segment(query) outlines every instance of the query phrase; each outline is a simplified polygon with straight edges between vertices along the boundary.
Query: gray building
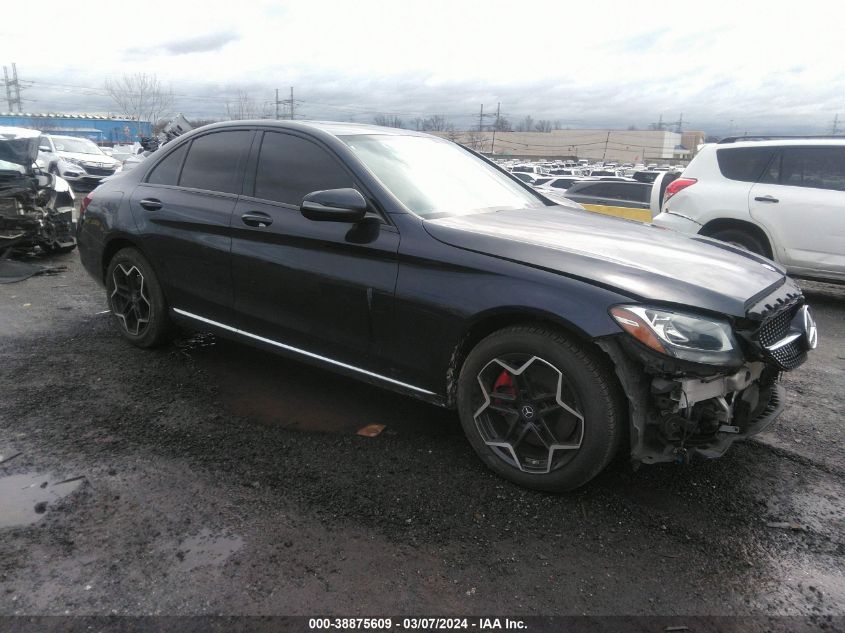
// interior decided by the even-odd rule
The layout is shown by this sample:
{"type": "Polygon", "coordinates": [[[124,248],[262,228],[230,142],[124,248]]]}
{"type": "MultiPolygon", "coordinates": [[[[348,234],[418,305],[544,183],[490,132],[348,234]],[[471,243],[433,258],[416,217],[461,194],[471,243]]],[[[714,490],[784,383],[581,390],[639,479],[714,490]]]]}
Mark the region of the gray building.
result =
{"type": "Polygon", "coordinates": [[[484,153],[498,157],[541,158],[564,158],[613,161],[623,163],[676,163],[689,161],[695,149],[683,146],[683,135],[674,132],[653,130],[624,130],[568,129],[549,132],[495,132],[495,139],[492,131],[473,131],[437,134],[450,138],[484,153]]]}

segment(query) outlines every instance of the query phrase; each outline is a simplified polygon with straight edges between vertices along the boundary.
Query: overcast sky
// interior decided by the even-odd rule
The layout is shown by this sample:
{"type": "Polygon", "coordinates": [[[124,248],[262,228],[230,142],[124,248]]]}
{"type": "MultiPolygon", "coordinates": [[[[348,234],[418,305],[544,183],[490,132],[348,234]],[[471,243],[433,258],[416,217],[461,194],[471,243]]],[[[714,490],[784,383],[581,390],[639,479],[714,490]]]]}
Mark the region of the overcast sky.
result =
{"type": "Polygon", "coordinates": [[[499,103],[512,124],[528,113],[536,119],[560,120],[566,127],[645,127],[662,115],[665,121],[676,121],[682,112],[686,128],[714,133],[784,131],[827,133],[837,112],[845,119],[845,66],[842,62],[845,2],[664,2],[543,2],[366,0],[293,2],[146,0],[132,3],[40,0],[5,4],[0,29],[0,64],[15,62],[24,85],[24,111],[107,112],[114,108],[103,90],[104,79],[137,72],[156,73],[178,96],[175,108],[190,118],[225,116],[225,102],[242,89],[268,108],[278,87],[284,99],[294,85],[298,114],[311,118],[371,121],[375,113],[394,113],[408,121],[439,112],[462,128],[477,120],[480,103],[491,113],[499,103]]]}

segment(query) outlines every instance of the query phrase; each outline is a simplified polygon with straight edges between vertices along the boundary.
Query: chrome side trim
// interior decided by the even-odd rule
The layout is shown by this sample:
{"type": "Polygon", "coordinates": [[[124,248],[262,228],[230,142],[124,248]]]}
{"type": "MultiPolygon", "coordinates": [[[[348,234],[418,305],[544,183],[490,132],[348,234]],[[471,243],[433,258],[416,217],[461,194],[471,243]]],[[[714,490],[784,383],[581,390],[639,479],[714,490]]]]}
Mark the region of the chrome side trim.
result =
{"type": "Polygon", "coordinates": [[[172,308],[176,313],[243,336],[321,361],[346,369],[350,370],[415,391],[429,395],[436,395],[435,393],[367,370],[304,350],[233,327],[177,308],[172,308]]]}

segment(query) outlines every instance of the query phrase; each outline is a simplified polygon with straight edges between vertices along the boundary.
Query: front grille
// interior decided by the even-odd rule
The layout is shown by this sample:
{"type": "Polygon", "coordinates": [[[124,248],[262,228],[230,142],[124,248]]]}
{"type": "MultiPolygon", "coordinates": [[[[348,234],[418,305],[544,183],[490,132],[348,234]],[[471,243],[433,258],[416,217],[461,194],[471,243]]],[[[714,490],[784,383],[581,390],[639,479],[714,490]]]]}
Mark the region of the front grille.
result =
{"type": "Polygon", "coordinates": [[[757,340],[763,349],[763,353],[783,371],[788,371],[800,365],[806,358],[803,337],[798,338],[784,345],[771,349],[766,349],[774,346],[789,335],[793,333],[792,322],[800,306],[794,305],[777,312],[765,320],[757,332],[757,340]]]}
{"type": "Polygon", "coordinates": [[[768,352],[771,357],[777,362],[781,369],[788,371],[797,367],[804,361],[805,355],[799,343],[800,339],[797,340],[774,350],[768,352]]]}
{"type": "Polygon", "coordinates": [[[758,339],[763,346],[767,347],[772,345],[783,339],[789,332],[791,322],[794,315],[794,310],[788,309],[779,312],[765,321],[758,331],[758,339]]]}
{"type": "Polygon", "coordinates": [[[106,168],[84,167],[85,171],[90,175],[99,176],[112,176],[115,172],[115,168],[106,168]]]}

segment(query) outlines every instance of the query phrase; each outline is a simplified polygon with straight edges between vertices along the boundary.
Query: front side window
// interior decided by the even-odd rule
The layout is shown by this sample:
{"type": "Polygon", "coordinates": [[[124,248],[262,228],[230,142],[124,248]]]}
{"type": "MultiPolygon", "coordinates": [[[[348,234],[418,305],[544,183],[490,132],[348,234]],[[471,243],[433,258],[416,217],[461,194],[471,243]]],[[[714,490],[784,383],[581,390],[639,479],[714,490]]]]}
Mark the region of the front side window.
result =
{"type": "Polygon", "coordinates": [[[242,181],[242,171],[249,149],[253,132],[245,130],[226,131],[214,132],[195,138],[192,142],[182,170],[179,186],[235,194],[240,193],[242,181]]]}
{"type": "Polygon", "coordinates": [[[403,135],[354,135],[340,137],[393,195],[412,212],[423,217],[436,217],[448,215],[462,215],[490,210],[536,208],[546,206],[541,198],[527,190],[484,160],[455,144],[435,137],[403,135]]]}
{"type": "Polygon", "coordinates": [[[265,132],[259,156],[255,186],[255,197],[282,203],[299,206],[306,195],[314,191],[353,187],[352,177],[341,167],[338,161],[324,149],[311,141],[292,135],[273,132],[265,132]]]}
{"type": "Polygon", "coordinates": [[[778,182],[782,185],[845,191],[845,147],[785,147],[782,151],[778,182]]]}

